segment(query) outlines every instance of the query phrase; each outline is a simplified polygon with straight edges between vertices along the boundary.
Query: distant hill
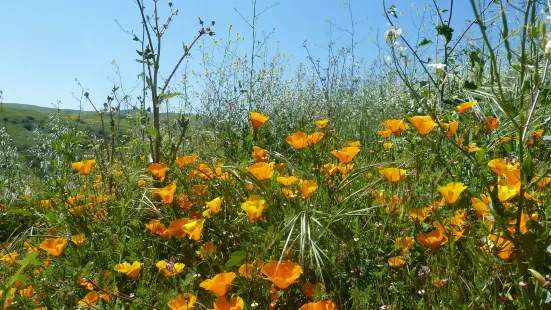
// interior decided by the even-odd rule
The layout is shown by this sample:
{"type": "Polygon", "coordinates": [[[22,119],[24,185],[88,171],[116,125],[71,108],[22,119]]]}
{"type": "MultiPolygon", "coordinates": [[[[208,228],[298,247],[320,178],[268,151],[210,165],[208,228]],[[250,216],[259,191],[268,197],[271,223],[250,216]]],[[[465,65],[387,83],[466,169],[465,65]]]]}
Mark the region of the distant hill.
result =
{"type": "MultiPolygon", "coordinates": [[[[96,112],[87,111],[79,112],[78,110],[50,108],[31,105],[10,103],[4,103],[0,105],[0,127],[4,127],[10,135],[18,149],[23,151],[29,148],[34,142],[30,139],[33,131],[36,129],[40,130],[47,128],[46,124],[49,120],[51,114],[59,114],[60,120],[70,124],[77,125],[81,128],[90,130],[95,134],[99,136],[103,136],[100,117],[96,112]],[[80,120],[77,118],[80,112],[80,120]]],[[[135,114],[134,111],[126,110],[120,112],[120,119],[126,118],[127,114],[135,114]]],[[[121,122],[120,125],[122,130],[129,127],[128,122],[121,122]]]]}

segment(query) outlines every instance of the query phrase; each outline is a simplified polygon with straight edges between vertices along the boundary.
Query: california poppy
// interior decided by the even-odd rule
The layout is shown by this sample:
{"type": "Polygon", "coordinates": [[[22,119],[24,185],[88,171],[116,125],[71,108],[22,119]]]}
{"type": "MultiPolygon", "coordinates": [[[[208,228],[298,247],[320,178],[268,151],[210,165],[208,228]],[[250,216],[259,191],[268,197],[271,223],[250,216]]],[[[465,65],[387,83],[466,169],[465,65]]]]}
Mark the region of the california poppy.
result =
{"type": "Polygon", "coordinates": [[[271,281],[275,285],[284,291],[286,289],[298,279],[302,273],[302,269],[301,266],[289,260],[285,260],[280,262],[276,261],[272,261],[268,263],[263,266],[261,272],[267,277],[264,279],[271,281]]]}
{"type": "Polygon", "coordinates": [[[206,280],[200,283],[200,287],[210,291],[216,295],[220,297],[224,296],[227,292],[233,280],[235,279],[236,275],[234,272],[226,272],[217,274],[214,278],[206,280]]]}
{"type": "Polygon", "coordinates": [[[216,252],[217,247],[215,246],[213,242],[209,241],[202,245],[199,251],[196,251],[196,254],[203,260],[207,259],[209,257],[213,257],[215,252],[216,252]]]}
{"type": "Polygon", "coordinates": [[[240,310],[244,309],[244,303],[243,299],[237,296],[235,296],[231,298],[229,302],[227,301],[225,297],[220,297],[215,301],[214,306],[214,310],[240,310]]]}
{"type": "Polygon", "coordinates": [[[17,259],[18,259],[19,255],[20,254],[16,252],[13,252],[6,254],[0,257],[0,261],[2,261],[9,264],[14,264],[17,259]]]}
{"type": "Polygon", "coordinates": [[[142,264],[140,262],[136,261],[131,264],[125,262],[121,264],[117,264],[114,268],[114,270],[120,273],[122,273],[133,279],[137,278],[138,277],[141,270],[141,268],[142,264]]]}
{"type": "Polygon", "coordinates": [[[428,216],[432,213],[432,208],[413,208],[409,209],[408,214],[409,218],[414,221],[419,223],[423,223],[428,216]]]}
{"type": "Polygon", "coordinates": [[[184,293],[184,294],[177,295],[174,299],[168,302],[168,305],[170,309],[175,310],[195,310],[196,296],[193,295],[188,293],[184,293]]]}
{"type": "Polygon", "coordinates": [[[202,219],[197,219],[191,220],[182,226],[182,230],[189,235],[189,239],[191,239],[197,241],[201,238],[201,236],[205,219],[201,218],[202,219]]]}
{"type": "Polygon", "coordinates": [[[197,155],[189,155],[185,156],[177,157],[175,161],[178,165],[180,167],[184,167],[188,165],[193,164],[195,163],[198,157],[197,155]]]}
{"type": "MultiPolygon", "coordinates": [[[[401,125],[403,124],[403,120],[399,119],[394,119],[390,120],[387,120],[382,123],[382,125],[386,127],[387,129],[391,131],[391,133],[395,135],[399,135],[402,130],[401,129],[401,125]]],[[[381,133],[380,130],[379,133],[381,133]]]]}
{"type": "Polygon", "coordinates": [[[71,237],[71,241],[76,245],[81,245],[86,241],[86,237],[85,235],[81,233],[81,234],[74,235],[71,237]]]}
{"type": "Polygon", "coordinates": [[[65,238],[48,238],[41,243],[39,247],[47,253],[52,256],[56,257],[61,255],[67,243],[67,239],[65,238]]]}
{"type": "Polygon", "coordinates": [[[316,302],[312,302],[307,304],[305,304],[298,309],[300,310],[337,310],[336,306],[333,302],[329,301],[320,301],[316,302]]]}
{"type": "Polygon", "coordinates": [[[317,284],[307,283],[302,286],[302,292],[311,300],[315,299],[314,298],[314,293],[317,289],[318,285],[317,284]]]}
{"type": "Polygon", "coordinates": [[[383,148],[386,150],[391,149],[393,145],[391,142],[385,142],[387,143],[383,143],[383,148]]]}
{"type": "Polygon", "coordinates": [[[401,257],[403,256],[395,256],[388,259],[389,266],[392,268],[400,268],[407,262],[401,257]]]}
{"type": "Polygon", "coordinates": [[[168,204],[166,205],[172,204],[174,197],[174,196],[176,189],[176,183],[173,183],[163,188],[157,189],[156,188],[155,192],[162,200],[164,204],[168,204]]]}
{"type": "Polygon", "coordinates": [[[266,200],[262,199],[260,196],[256,195],[252,195],[243,203],[242,203],[241,207],[247,214],[247,216],[250,222],[253,222],[258,219],[262,216],[262,212],[268,207],[266,200]]]}
{"type": "Polygon", "coordinates": [[[222,197],[218,197],[214,199],[204,203],[208,206],[212,213],[218,214],[221,210],[221,206],[222,202],[223,202],[222,197]]]}
{"type": "Polygon", "coordinates": [[[96,291],[91,291],[82,299],[78,302],[78,305],[84,307],[96,307],[99,297],[96,291]]]}
{"type": "Polygon", "coordinates": [[[456,111],[458,114],[462,114],[463,113],[470,109],[471,107],[477,103],[477,102],[475,99],[474,101],[466,102],[463,103],[458,106],[457,105],[456,111]]]}
{"type": "Polygon", "coordinates": [[[484,122],[485,128],[490,131],[491,130],[495,129],[499,125],[499,121],[495,118],[491,116],[487,116],[486,118],[485,116],[484,122]]]}
{"type": "Polygon", "coordinates": [[[460,195],[467,187],[463,183],[457,182],[452,182],[443,187],[439,187],[439,192],[443,195],[443,199],[451,205],[453,205],[458,199],[460,195]]]}
{"type": "Polygon", "coordinates": [[[379,168],[379,173],[381,173],[386,179],[392,183],[396,183],[406,177],[406,170],[393,167],[390,167],[386,168],[379,168]]]}
{"type": "Polygon", "coordinates": [[[263,265],[263,261],[257,261],[250,264],[243,264],[239,267],[238,271],[240,275],[248,279],[253,279],[253,277],[258,275],[263,265]]]}
{"type": "Polygon", "coordinates": [[[145,224],[146,228],[147,229],[153,233],[154,233],[166,239],[170,238],[170,233],[166,228],[164,224],[162,224],[159,220],[153,219],[155,220],[151,220],[148,224],[145,224]]]}
{"type": "Polygon", "coordinates": [[[94,159],[90,159],[92,160],[86,160],[72,163],[72,168],[84,175],[88,175],[94,167],[96,163],[96,160],[94,159]]]}
{"type": "Polygon", "coordinates": [[[327,125],[329,120],[328,119],[325,119],[321,120],[315,121],[315,125],[321,130],[324,131],[327,125]]]}
{"type": "Polygon", "coordinates": [[[392,133],[392,131],[388,129],[384,129],[386,130],[380,130],[378,131],[382,138],[387,139],[385,138],[389,138],[392,133]]]}
{"type": "Polygon", "coordinates": [[[181,273],[184,270],[185,264],[181,263],[170,262],[168,263],[164,260],[160,260],[162,261],[157,262],[156,266],[166,277],[170,277],[177,274],[181,273]]]}
{"type": "Polygon", "coordinates": [[[27,298],[31,298],[35,296],[35,291],[31,284],[28,287],[19,291],[19,293],[22,297],[27,298]]]}
{"type": "Polygon", "coordinates": [[[191,220],[188,218],[181,218],[170,223],[168,230],[169,234],[178,238],[185,238],[187,234],[186,233],[183,229],[183,226],[189,222],[191,220]]]}
{"type": "Polygon", "coordinates": [[[514,246],[510,240],[503,238],[504,233],[500,232],[500,233],[489,234],[488,239],[493,243],[492,252],[494,253],[503,260],[509,260],[513,252],[514,246]]]}
{"type": "Polygon", "coordinates": [[[263,162],[267,162],[269,159],[269,155],[268,151],[262,148],[257,146],[253,146],[253,150],[252,157],[255,163],[263,162]]]}
{"type": "Polygon", "coordinates": [[[408,237],[400,237],[396,238],[395,243],[396,247],[401,248],[410,248],[415,244],[415,240],[411,237],[407,236],[408,237]]]}
{"type": "Polygon", "coordinates": [[[284,186],[289,186],[296,182],[300,181],[299,180],[297,177],[293,176],[288,176],[290,177],[278,177],[276,178],[277,182],[281,183],[284,186]]]}
{"type": "Polygon", "coordinates": [[[353,159],[360,151],[361,150],[357,147],[344,147],[343,149],[339,150],[335,150],[331,151],[331,154],[338,158],[341,163],[346,164],[350,163],[353,159]]]}
{"type": "Polygon", "coordinates": [[[302,182],[301,187],[301,191],[304,198],[310,198],[313,194],[318,188],[318,186],[316,182],[312,180],[306,180],[302,182]]]}
{"type": "Polygon", "coordinates": [[[302,150],[308,146],[309,145],[308,140],[308,135],[304,132],[296,132],[286,138],[287,143],[292,146],[296,149],[298,150],[302,150]]]}
{"type": "Polygon", "coordinates": [[[438,229],[435,230],[427,233],[423,233],[419,234],[416,236],[416,240],[420,243],[432,249],[438,248],[439,247],[443,244],[445,244],[448,240],[448,238],[445,233],[438,229]]]}
{"type": "Polygon", "coordinates": [[[166,164],[158,163],[153,163],[155,164],[151,164],[148,168],[148,170],[152,175],[152,176],[158,179],[163,183],[166,176],[166,173],[168,169],[168,167],[166,164]]]}
{"type": "Polygon", "coordinates": [[[428,134],[433,128],[437,126],[437,123],[434,122],[430,116],[414,116],[407,119],[416,127],[416,128],[421,136],[424,136],[428,134]]]}
{"type": "Polygon", "coordinates": [[[317,144],[324,136],[324,134],[319,132],[316,132],[307,136],[307,142],[308,146],[317,144]]]}
{"type": "Polygon", "coordinates": [[[249,114],[250,120],[255,130],[259,129],[261,127],[268,121],[269,117],[264,115],[257,112],[250,112],[249,114]]]}
{"type": "Polygon", "coordinates": [[[274,166],[274,162],[269,163],[261,162],[260,163],[256,163],[252,165],[248,168],[248,171],[256,177],[259,181],[263,181],[271,178],[273,174],[274,166]]]}

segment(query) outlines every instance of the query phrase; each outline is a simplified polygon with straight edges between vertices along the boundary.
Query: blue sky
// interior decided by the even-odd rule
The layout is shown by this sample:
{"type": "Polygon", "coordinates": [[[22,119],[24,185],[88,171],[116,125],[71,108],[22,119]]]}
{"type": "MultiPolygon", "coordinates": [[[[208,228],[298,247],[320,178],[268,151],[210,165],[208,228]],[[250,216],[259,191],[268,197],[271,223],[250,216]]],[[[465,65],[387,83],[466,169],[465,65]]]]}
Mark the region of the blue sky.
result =
{"type": "MultiPolygon", "coordinates": [[[[78,102],[73,98],[72,93],[81,93],[75,78],[90,92],[92,100],[101,105],[113,85],[109,78],[116,78],[116,68],[111,64],[114,59],[120,68],[124,85],[128,88],[136,84],[141,65],[135,62],[140,45],[119,27],[140,33],[141,29],[139,10],[133,0],[95,0],[91,1],[57,0],[53,1],[5,1],[0,12],[0,40],[2,47],[0,88],[3,92],[3,101],[51,107],[58,100],[62,102],[61,108],[78,108],[78,102]]],[[[343,0],[279,0],[277,4],[260,17],[259,32],[267,32],[276,29],[268,44],[272,46],[279,40],[279,50],[288,55],[293,54],[291,65],[307,61],[303,41],[307,38],[312,53],[324,57],[324,50],[319,46],[327,46],[328,40],[329,20],[343,28],[350,28],[350,18],[347,6],[343,6],[343,0]]],[[[228,25],[233,24],[233,31],[241,33],[250,45],[251,30],[236,12],[235,7],[248,18],[252,13],[251,0],[198,0],[192,1],[172,0],[180,12],[171,25],[166,35],[163,55],[167,65],[176,62],[181,53],[182,42],[189,42],[198,29],[197,16],[206,21],[215,20],[217,37],[226,37],[228,25]]],[[[374,42],[378,28],[381,36],[388,27],[383,15],[382,0],[351,0],[357,40],[363,40],[357,50],[357,57],[362,57],[369,61],[374,60],[378,52],[374,42]]],[[[466,27],[465,19],[471,15],[467,0],[456,1],[452,23],[457,35],[466,27]]],[[[387,4],[394,3],[405,13],[403,20],[407,31],[409,22],[416,20],[415,10],[422,9],[422,3],[413,5],[412,1],[396,0],[387,4]]],[[[351,41],[346,33],[334,29],[333,39],[340,47],[351,41]]],[[[277,2],[268,0],[258,0],[258,6],[260,10],[277,2]]],[[[159,0],[160,7],[166,8],[168,1],[159,0]]],[[[145,0],[146,6],[152,6],[152,0],[145,0]]],[[[88,104],[83,109],[92,110],[88,104]]],[[[166,65],[161,71],[168,70],[166,65]]]]}

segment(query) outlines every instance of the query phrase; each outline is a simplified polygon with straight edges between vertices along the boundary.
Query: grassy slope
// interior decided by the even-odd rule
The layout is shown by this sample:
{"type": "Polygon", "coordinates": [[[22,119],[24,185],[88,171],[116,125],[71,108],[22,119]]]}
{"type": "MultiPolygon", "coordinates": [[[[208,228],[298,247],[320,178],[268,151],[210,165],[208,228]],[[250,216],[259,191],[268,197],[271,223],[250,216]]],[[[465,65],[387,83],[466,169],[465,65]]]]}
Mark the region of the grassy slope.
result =
{"type": "MultiPolygon", "coordinates": [[[[65,121],[69,124],[75,124],[79,114],[79,110],[68,110],[51,108],[20,104],[7,103],[3,103],[0,110],[0,126],[5,127],[14,141],[14,143],[20,150],[24,150],[30,147],[34,141],[31,140],[32,132],[36,129],[44,129],[50,115],[59,113],[61,121],[65,121]]],[[[98,135],[101,133],[101,121],[99,115],[95,112],[85,111],[80,114],[81,122],[77,125],[81,128],[90,130],[98,135]]],[[[127,122],[121,122],[121,129],[128,128],[127,122]]],[[[121,111],[121,118],[125,117],[128,111],[121,111]]]]}

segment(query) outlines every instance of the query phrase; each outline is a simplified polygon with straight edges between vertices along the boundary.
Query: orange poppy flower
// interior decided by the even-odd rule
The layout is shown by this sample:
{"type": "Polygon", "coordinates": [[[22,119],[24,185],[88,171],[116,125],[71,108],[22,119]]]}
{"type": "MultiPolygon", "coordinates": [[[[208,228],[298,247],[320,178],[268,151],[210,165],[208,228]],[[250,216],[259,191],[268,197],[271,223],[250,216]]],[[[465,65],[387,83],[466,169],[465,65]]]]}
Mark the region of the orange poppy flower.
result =
{"type": "Polygon", "coordinates": [[[513,252],[514,246],[512,242],[504,238],[503,239],[504,233],[500,232],[501,233],[493,234],[489,234],[488,239],[493,243],[492,252],[494,253],[503,260],[508,260],[510,259],[513,252]]]}
{"type": "Polygon", "coordinates": [[[299,278],[302,273],[302,269],[301,266],[289,260],[285,260],[280,263],[277,261],[272,261],[268,263],[263,266],[261,271],[266,277],[265,279],[270,281],[280,289],[285,290],[299,278]]]}
{"type": "Polygon", "coordinates": [[[304,132],[296,132],[286,138],[287,143],[294,147],[295,149],[300,150],[304,149],[305,148],[309,145],[308,141],[308,137],[306,133],[304,132]]]}
{"type": "Polygon", "coordinates": [[[302,286],[302,292],[311,300],[315,299],[314,298],[314,293],[317,289],[318,285],[317,284],[307,283],[302,286]]]}
{"type": "Polygon", "coordinates": [[[333,302],[329,301],[319,301],[317,302],[312,302],[304,305],[299,308],[299,310],[337,310],[336,306],[333,302]]]}
{"type": "Polygon", "coordinates": [[[343,149],[339,150],[335,150],[331,151],[331,154],[338,158],[341,163],[346,164],[350,163],[353,159],[360,151],[361,150],[357,147],[344,147],[343,149]]]}
{"type": "Polygon", "coordinates": [[[205,221],[204,217],[199,219],[191,220],[182,226],[182,230],[189,235],[189,239],[191,239],[197,241],[201,238],[202,230],[203,232],[203,226],[205,221]]]}
{"type": "Polygon", "coordinates": [[[315,125],[321,130],[325,130],[325,129],[327,125],[329,120],[328,119],[325,119],[321,120],[315,121],[315,125]]]}
{"type": "Polygon", "coordinates": [[[185,156],[177,157],[175,161],[178,165],[178,166],[182,168],[188,165],[193,164],[195,163],[198,157],[197,155],[189,155],[185,156]]]}
{"type": "Polygon", "coordinates": [[[294,183],[298,182],[300,180],[296,177],[294,176],[290,176],[288,177],[278,177],[276,178],[277,182],[281,183],[284,186],[289,186],[293,184],[294,183]]]}
{"type": "Polygon", "coordinates": [[[155,220],[151,220],[148,224],[145,224],[146,228],[147,229],[153,233],[154,233],[166,239],[170,238],[170,233],[166,228],[164,224],[162,224],[159,220],[153,219],[155,220]]]}
{"type": "Polygon", "coordinates": [[[168,263],[164,260],[157,262],[156,266],[166,277],[170,277],[177,274],[181,273],[184,270],[185,264],[181,263],[176,263],[172,262],[168,263]]]}
{"type": "Polygon", "coordinates": [[[170,235],[178,238],[185,238],[187,234],[186,233],[183,229],[184,225],[190,222],[190,218],[181,218],[170,223],[169,228],[168,226],[168,231],[170,235]]]}
{"type": "Polygon", "coordinates": [[[378,131],[382,138],[386,139],[389,138],[392,133],[392,131],[388,129],[384,130],[380,130],[378,131]]]}
{"type": "Polygon", "coordinates": [[[84,307],[90,308],[91,307],[96,307],[99,297],[96,291],[91,291],[82,299],[78,302],[78,305],[84,307]]]}
{"type": "Polygon", "coordinates": [[[163,203],[168,205],[172,203],[174,199],[174,195],[176,190],[176,183],[173,183],[163,188],[157,189],[155,191],[156,194],[162,199],[163,203]]]}
{"type": "Polygon", "coordinates": [[[345,176],[353,169],[354,165],[355,164],[347,164],[339,163],[339,165],[337,167],[338,171],[343,175],[343,177],[345,176]]]}
{"type": "Polygon", "coordinates": [[[318,186],[316,182],[312,180],[306,180],[301,183],[301,191],[304,198],[310,198],[313,194],[318,188],[318,186]]]}
{"type": "Polygon", "coordinates": [[[133,279],[137,278],[138,277],[141,270],[141,263],[137,261],[136,261],[131,264],[125,262],[121,264],[117,264],[114,268],[114,270],[120,273],[122,273],[133,279]]]}
{"type": "Polygon", "coordinates": [[[217,274],[214,278],[206,280],[200,283],[200,287],[212,292],[219,297],[223,297],[227,292],[233,280],[235,279],[236,275],[234,272],[226,272],[217,274]]]}
{"type": "Polygon", "coordinates": [[[263,181],[271,178],[273,174],[274,166],[275,162],[268,163],[262,162],[260,163],[256,163],[252,165],[248,168],[248,171],[256,177],[259,181],[263,181]]]}
{"type": "Polygon", "coordinates": [[[389,266],[392,268],[401,268],[406,262],[407,261],[403,260],[402,256],[396,256],[388,259],[389,266]]]}
{"type": "Polygon", "coordinates": [[[224,298],[226,297],[220,297],[215,301],[214,306],[214,310],[240,310],[244,309],[244,303],[243,299],[237,296],[235,296],[231,298],[229,302],[224,298]]]}
{"type": "Polygon", "coordinates": [[[465,102],[460,105],[456,107],[456,110],[458,114],[461,114],[467,111],[468,110],[478,102],[475,100],[470,102],[465,102]]]}
{"type": "Polygon", "coordinates": [[[253,146],[253,150],[252,157],[255,163],[263,162],[267,162],[269,159],[269,155],[268,151],[262,148],[257,146],[253,146]]]}
{"type": "Polygon", "coordinates": [[[316,132],[307,136],[307,142],[308,146],[317,144],[324,136],[324,134],[319,132],[316,132]]]}
{"type": "Polygon", "coordinates": [[[203,181],[208,181],[215,178],[216,175],[208,165],[204,163],[200,163],[196,168],[195,174],[200,177],[203,181]]]}
{"type": "Polygon", "coordinates": [[[330,175],[334,174],[337,170],[337,165],[330,163],[326,164],[324,164],[320,170],[323,172],[328,173],[326,174],[330,175]]]}
{"type": "Polygon", "coordinates": [[[39,247],[43,250],[48,254],[53,256],[56,257],[61,255],[67,243],[67,239],[65,238],[48,238],[41,243],[39,247]]]}
{"type": "Polygon", "coordinates": [[[18,259],[19,255],[19,253],[15,252],[11,252],[13,253],[6,254],[0,257],[0,261],[2,261],[9,264],[14,264],[17,259],[18,259]]]}
{"type": "Polygon", "coordinates": [[[447,133],[448,137],[452,137],[456,132],[458,128],[459,124],[459,122],[455,121],[453,121],[449,123],[448,129],[447,133]]]}
{"type": "Polygon", "coordinates": [[[264,115],[257,112],[250,112],[249,114],[250,120],[255,130],[259,129],[261,127],[268,121],[269,117],[264,115]]]}
{"type": "Polygon", "coordinates": [[[415,243],[415,242],[414,238],[408,236],[406,237],[400,237],[396,238],[395,243],[396,247],[401,248],[411,248],[415,243]]]}
{"type": "Polygon", "coordinates": [[[260,270],[263,266],[263,262],[261,261],[256,261],[251,264],[243,264],[240,266],[238,271],[240,275],[250,280],[259,275],[260,270]]]}
{"type": "Polygon", "coordinates": [[[487,116],[484,120],[485,129],[489,131],[495,129],[499,125],[499,121],[495,118],[491,116],[487,116]]]}
{"type": "Polygon", "coordinates": [[[291,190],[286,188],[282,188],[282,192],[287,199],[292,199],[296,197],[296,193],[291,190]]]}
{"type": "Polygon", "coordinates": [[[158,179],[163,183],[166,176],[166,173],[168,169],[168,166],[165,164],[157,163],[153,163],[155,164],[151,164],[148,168],[148,170],[152,176],[158,179]]]}
{"type": "Polygon", "coordinates": [[[188,195],[184,194],[180,194],[178,198],[178,203],[180,207],[184,210],[188,210],[195,204],[189,199],[188,195]]]}
{"type": "Polygon", "coordinates": [[[408,214],[409,218],[416,222],[420,223],[424,222],[426,218],[432,214],[432,208],[410,208],[408,214]]]}
{"type": "Polygon", "coordinates": [[[408,119],[416,128],[421,136],[424,136],[431,132],[433,128],[437,126],[437,123],[434,122],[430,116],[416,116],[408,118],[408,119]]]}
{"type": "Polygon", "coordinates": [[[439,247],[443,244],[445,244],[448,240],[448,238],[441,230],[437,229],[428,233],[423,233],[419,234],[416,236],[416,240],[420,243],[432,249],[438,248],[439,247]]]}
{"type": "Polygon", "coordinates": [[[458,199],[461,193],[467,188],[463,183],[457,182],[452,182],[443,187],[439,187],[439,191],[443,196],[444,200],[449,203],[447,204],[453,205],[458,199]]]}
{"type": "Polygon", "coordinates": [[[268,208],[266,201],[259,196],[257,195],[251,195],[248,199],[248,200],[243,203],[242,203],[241,207],[247,214],[247,216],[250,222],[253,222],[258,219],[261,218],[262,214],[263,211],[268,208]]]}
{"type": "Polygon", "coordinates": [[[221,206],[222,202],[223,202],[222,197],[218,197],[214,199],[204,203],[208,206],[212,213],[218,214],[221,210],[221,206]]]}
{"type": "Polygon", "coordinates": [[[72,163],[72,168],[84,175],[88,175],[94,167],[96,163],[96,160],[94,159],[90,159],[92,160],[86,160],[72,163]]]}
{"type": "Polygon", "coordinates": [[[381,173],[386,179],[392,183],[396,183],[406,177],[406,170],[393,167],[390,167],[386,168],[379,168],[379,173],[381,173]]]}
{"type": "Polygon", "coordinates": [[[283,174],[284,168],[285,170],[286,164],[284,163],[279,163],[275,165],[275,170],[277,171],[281,174],[283,174]]]}
{"type": "Polygon", "coordinates": [[[177,295],[174,299],[168,302],[168,305],[170,309],[175,310],[195,310],[196,296],[193,295],[188,293],[184,293],[184,294],[177,295]]]}
{"type": "Polygon", "coordinates": [[[31,298],[35,296],[35,291],[31,284],[28,287],[19,291],[19,294],[24,298],[31,298]]]}
{"type": "Polygon", "coordinates": [[[206,258],[214,256],[214,252],[215,253],[217,248],[214,244],[214,243],[210,241],[201,246],[200,250],[195,252],[202,260],[205,260],[206,258]]]}
{"type": "Polygon", "coordinates": [[[391,131],[392,134],[396,135],[400,134],[401,130],[401,125],[403,124],[403,120],[393,119],[391,120],[387,120],[382,123],[382,125],[386,127],[387,129],[391,131]]]}

